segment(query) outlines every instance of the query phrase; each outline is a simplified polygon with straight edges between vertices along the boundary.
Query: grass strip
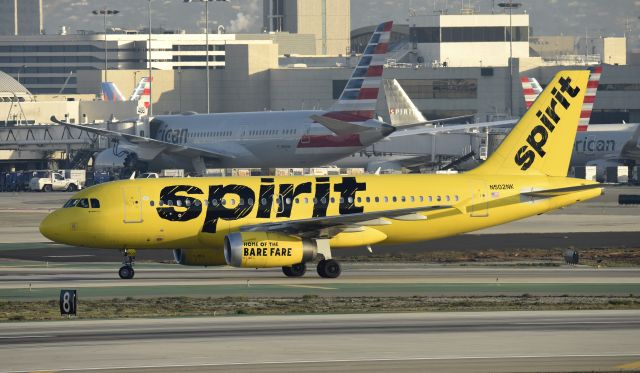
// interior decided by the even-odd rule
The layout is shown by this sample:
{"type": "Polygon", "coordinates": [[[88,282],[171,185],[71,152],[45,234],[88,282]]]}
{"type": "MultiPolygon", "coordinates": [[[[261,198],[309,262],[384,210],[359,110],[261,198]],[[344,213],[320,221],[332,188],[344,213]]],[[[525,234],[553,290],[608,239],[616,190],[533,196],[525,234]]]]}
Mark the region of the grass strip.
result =
{"type": "MultiPolygon", "coordinates": [[[[78,319],[114,319],[129,318],[249,315],[320,314],[335,313],[428,312],[469,311],[502,311],[515,310],[528,311],[551,310],[597,310],[620,309],[640,309],[640,298],[632,296],[537,296],[527,293],[517,296],[405,296],[383,297],[324,297],[311,294],[294,297],[251,297],[235,296],[202,298],[192,297],[123,298],[84,300],[78,304],[78,319]]],[[[0,301],[0,321],[25,321],[60,320],[58,301],[0,301]]]]}

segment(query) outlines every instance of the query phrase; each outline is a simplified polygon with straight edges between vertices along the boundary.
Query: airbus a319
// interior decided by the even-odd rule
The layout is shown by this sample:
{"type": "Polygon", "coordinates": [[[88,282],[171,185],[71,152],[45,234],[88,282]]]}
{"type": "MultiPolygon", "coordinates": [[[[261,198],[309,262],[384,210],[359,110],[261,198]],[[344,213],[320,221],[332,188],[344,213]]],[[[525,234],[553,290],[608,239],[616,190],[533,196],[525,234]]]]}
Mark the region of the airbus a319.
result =
{"type": "Polygon", "coordinates": [[[119,272],[120,278],[134,277],[133,260],[137,250],[173,249],[178,264],[203,266],[226,265],[249,268],[281,267],[286,276],[303,276],[309,262],[318,259],[317,272],[321,277],[334,278],[341,274],[341,266],[332,256],[332,251],[346,247],[422,241],[455,235],[505,223],[546,212],[599,196],[603,192],[599,183],[566,177],[589,75],[589,71],[560,71],[495,152],[481,166],[465,174],[449,175],[383,175],[320,177],[273,177],[175,178],[116,181],[91,187],[76,194],[65,205],[45,218],[40,227],[42,234],[53,241],[71,245],[122,250],[124,263],[119,272]]]}

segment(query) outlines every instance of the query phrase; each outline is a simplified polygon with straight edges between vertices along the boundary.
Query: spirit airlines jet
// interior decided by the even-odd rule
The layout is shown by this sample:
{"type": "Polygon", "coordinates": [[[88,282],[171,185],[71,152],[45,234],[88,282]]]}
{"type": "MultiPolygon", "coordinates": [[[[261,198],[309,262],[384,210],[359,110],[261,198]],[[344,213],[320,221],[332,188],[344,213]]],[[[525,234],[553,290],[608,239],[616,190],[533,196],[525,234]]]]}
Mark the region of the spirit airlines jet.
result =
{"type": "Polygon", "coordinates": [[[122,250],[124,259],[118,275],[123,278],[132,278],[135,274],[132,265],[137,250],[173,249],[177,263],[186,265],[210,266],[227,264],[235,267],[254,268],[282,267],[286,276],[303,276],[308,262],[318,258],[317,270],[320,277],[333,278],[340,276],[341,266],[332,257],[332,249],[365,245],[422,241],[460,234],[540,214],[602,195],[601,185],[592,181],[566,177],[572,148],[589,75],[589,71],[560,71],[496,151],[479,167],[465,174],[445,175],[382,175],[315,177],[300,176],[286,177],[173,178],[123,180],[93,186],[75,194],[64,206],[47,216],[40,226],[41,233],[52,241],[71,245],[122,250]]]}
{"type": "MultiPolygon", "coordinates": [[[[598,166],[598,176],[602,177],[607,166],[632,165],[640,162],[640,125],[636,123],[607,124],[589,125],[591,115],[602,71],[602,65],[592,68],[584,103],[581,112],[576,139],[574,144],[571,165],[575,166],[594,165],[598,166]]],[[[523,77],[521,79],[527,109],[531,106],[542,90],[540,85],[535,78],[523,77]]]]}
{"type": "Polygon", "coordinates": [[[178,168],[195,169],[203,174],[205,168],[226,168],[245,167],[260,168],[283,167],[309,167],[329,163],[361,149],[383,138],[393,132],[395,128],[375,119],[375,109],[393,22],[385,22],[377,27],[338,101],[327,111],[288,111],[178,115],[162,115],[154,117],[143,127],[147,127],[146,133],[128,134],[62,122],[52,118],[54,122],[109,137],[118,145],[97,155],[96,163],[134,167],[141,163],[154,168],[178,168]]]}

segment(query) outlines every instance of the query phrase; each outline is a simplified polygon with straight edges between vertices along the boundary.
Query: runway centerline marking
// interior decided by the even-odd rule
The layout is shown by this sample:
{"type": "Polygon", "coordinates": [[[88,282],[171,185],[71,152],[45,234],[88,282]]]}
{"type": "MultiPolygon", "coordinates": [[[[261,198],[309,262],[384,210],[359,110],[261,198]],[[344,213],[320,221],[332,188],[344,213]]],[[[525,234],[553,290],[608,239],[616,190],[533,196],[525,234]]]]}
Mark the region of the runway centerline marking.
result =
{"type": "Polygon", "coordinates": [[[288,284],[286,285],[281,285],[285,287],[304,288],[314,289],[329,290],[339,290],[336,288],[326,287],[320,286],[304,285],[288,284]]]}

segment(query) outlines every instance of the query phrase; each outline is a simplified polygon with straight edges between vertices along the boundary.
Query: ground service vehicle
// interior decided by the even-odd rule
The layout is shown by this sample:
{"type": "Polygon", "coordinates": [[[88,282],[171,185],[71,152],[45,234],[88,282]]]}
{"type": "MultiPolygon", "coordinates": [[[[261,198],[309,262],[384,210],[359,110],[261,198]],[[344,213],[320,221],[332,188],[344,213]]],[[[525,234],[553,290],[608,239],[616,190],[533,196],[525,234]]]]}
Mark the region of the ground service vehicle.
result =
{"type": "Polygon", "coordinates": [[[303,276],[307,263],[318,258],[317,271],[321,277],[334,278],[341,274],[340,264],[332,258],[332,250],[346,247],[414,242],[446,237],[501,224],[550,211],[601,195],[602,187],[597,182],[566,177],[589,75],[589,71],[560,71],[495,152],[479,167],[465,174],[427,175],[414,174],[400,175],[180,178],[125,180],[94,186],[75,194],[65,205],[45,218],[40,227],[43,235],[56,242],[72,245],[122,250],[124,259],[119,274],[122,278],[132,278],[134,273],[132,265],[137,249],[173,249],[176,261],[184,265],[225,265],[252,268],[282,267],[286,276],[303,276]]]}
{"type": "Polygon", "coordinates": [[[81,184],[79,180],[71,178],[65,178],[62,172],[49,172],[47,177],[34,177],[30,180],[29,189],[33,191],[42,191],[46,192],[57,191],[75,191],[81,189],[81,184]]]}

